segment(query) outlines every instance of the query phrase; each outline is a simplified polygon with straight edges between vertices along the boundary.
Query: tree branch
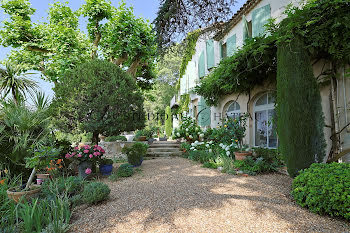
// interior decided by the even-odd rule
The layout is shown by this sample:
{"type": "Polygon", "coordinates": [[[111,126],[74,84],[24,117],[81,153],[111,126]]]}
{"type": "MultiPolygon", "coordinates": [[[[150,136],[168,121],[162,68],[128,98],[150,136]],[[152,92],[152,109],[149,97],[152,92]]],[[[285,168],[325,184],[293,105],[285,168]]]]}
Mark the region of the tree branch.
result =
{"type": "Polygon", "coordinates": [[[131,75],[132,77],[136,78],[135,76],[138,68],[140,64],[141,61],[140,58],[136,58],[132,63],[126,72],[127,73],[131,75]]]}
{"type": "Polygon", "coordinates": [[[35,52],[48,53],[52,51],[45,49],[35,46],[27,46],[27,48],[30,52],[31,51],[35,52]]]}

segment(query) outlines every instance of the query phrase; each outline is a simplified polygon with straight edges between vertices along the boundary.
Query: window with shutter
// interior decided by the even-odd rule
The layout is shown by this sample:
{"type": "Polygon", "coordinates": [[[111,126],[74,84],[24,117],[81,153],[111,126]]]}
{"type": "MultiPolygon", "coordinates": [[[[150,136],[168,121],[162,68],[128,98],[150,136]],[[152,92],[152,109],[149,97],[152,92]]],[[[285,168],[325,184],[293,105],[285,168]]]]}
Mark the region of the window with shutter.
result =
{"type": "Polygon", "coordinates": [[[198,120],[198,124],[203,127],[208,126],[210,126],[211,122],[211,111],[210,106],[207,106],[203,97],[201,97],[201,98],[198,105],[198,114],[197,118],[198,120]]]}
{"type": "Polygon", "coordinates": [[[243,24],[243,41],[245,41],[247,39],[252,37],[252,23],[250,20],[249,22],[247,21],[245,16],[243,14],[242,18],[243,24]]]}
{"type": "Polygon", "coordinates": [[[208,40],[206,43],[206,50],[207,64],[207,68],[209,69],[213,67],[214,67],[214,41],[212,40],[208,40]]]}
{"type": "Polygon", "coordinates": [[[254,10],[252,13],[252,36],[255,37],[262,35],[263,35],[265,30],[264,25],[266,25],[271,17],[271,9],[269,4],[267,5],[262,7],[254,10]]]}
{"type": "Polygon", "coordinates": [[[231,56],[235,53],[236,49],[236,34],[234,34],[234,35],[228,38],[226,42],[227,46],[227,56],[231,56]]]}
{"type": "Polygon", "coordinates": [[[199,57],[198,66],[198,72],[199,78],[204,77],[205,75],[205,62],[204,51],[202,51],[199,57]]]}

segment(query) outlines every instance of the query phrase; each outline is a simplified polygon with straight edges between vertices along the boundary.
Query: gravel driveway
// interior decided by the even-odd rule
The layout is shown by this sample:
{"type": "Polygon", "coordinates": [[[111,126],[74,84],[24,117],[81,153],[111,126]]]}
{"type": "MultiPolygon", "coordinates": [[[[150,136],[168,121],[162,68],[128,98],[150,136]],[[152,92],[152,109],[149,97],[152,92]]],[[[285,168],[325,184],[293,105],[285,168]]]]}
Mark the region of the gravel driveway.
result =
{"type": "Polygon", "coordinates": [[[215,170],[203,168],[197,163],[182,158],[172,157],[144,161],[141,167],[142,171],[132,177],[114,182],[105,181],[111,189],[110,199],[106,202],[96,206],[82,206],[74,212],[72,232],[265,232],[350,232],[350,224],[342,220],[338,220],[325,216],[320,216],[298,206],[292,200],[290,194],[291,180],[288,176],[277,174],[245,177],[222,174],[215,170]]]}

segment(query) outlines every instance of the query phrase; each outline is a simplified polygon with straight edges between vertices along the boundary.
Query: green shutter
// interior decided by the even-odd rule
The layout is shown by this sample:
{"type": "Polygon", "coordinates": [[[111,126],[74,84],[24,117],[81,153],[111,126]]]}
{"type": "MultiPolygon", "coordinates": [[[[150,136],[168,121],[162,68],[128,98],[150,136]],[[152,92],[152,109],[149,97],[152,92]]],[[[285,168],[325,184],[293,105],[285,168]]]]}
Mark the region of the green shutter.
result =
{"type": "Polygon", "coordinates": [[[236,49],[236,34],[234,34],[234,35],[228,38],[226,42],[227,54],[228,57],[232,56],[235,53],[236,49]]]}
{"type": "Polygon", "coordinates": [[[211,122],[211,111],[210,106],[207,106],[203,97],[202,96],[199,102],[198,109],[198,124],[203,127],[206,126],[210,126],[211,122]]]}
{"type": "Polygon", "coordinates": [[[269,4],[267,5],[262,7],[254,10],[252,13],[252,36],[255,37],[259,36],[263,34],[265,30],[264,25],[268,23],[268,21],[271,17],[271,9],[269,4]]]}
{"type": "Polygon", "coordinates": [[[198,67],[198,72],[199,78],[204,77],[205,75],[205,62],[204,51],[202,51],[199,58],[198,67]]]}
{"type": "Polygon", "coordinates": [[[209,69],[213,67],[214,67],[214,41],[212,40],[208,40],[206,43],[206,50],[207,64],[207,68],[209,69]]]}

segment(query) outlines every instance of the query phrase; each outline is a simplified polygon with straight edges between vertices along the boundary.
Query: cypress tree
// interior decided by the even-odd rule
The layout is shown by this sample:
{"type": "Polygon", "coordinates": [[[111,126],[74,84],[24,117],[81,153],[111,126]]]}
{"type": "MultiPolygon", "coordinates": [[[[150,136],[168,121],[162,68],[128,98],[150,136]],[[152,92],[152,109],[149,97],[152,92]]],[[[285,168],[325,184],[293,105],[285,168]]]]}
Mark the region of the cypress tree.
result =
{"type": "Polygon", "coordinates": [[[323,130],[324,130],[324,120],[321,103],[321,98],[318,84],[313,74],[313,71],[309,55],[305,49],[303,42],[299,38],[295,38],[289,43],[282,43],[278,45],[277,58],[277,127],[280,145],[280,149],[284,157],[290,176],[295,177],[299,170],[307,168],[313,163],[318,162],[322,162],[325,155],[325,142],[323,130]]]}
{"type": "Polygon", "coordinates": [[[170,106],[167,106],[165,110],[165,128],[166,134],[168,138],[172,135],[172,115],[170,106]]]}

